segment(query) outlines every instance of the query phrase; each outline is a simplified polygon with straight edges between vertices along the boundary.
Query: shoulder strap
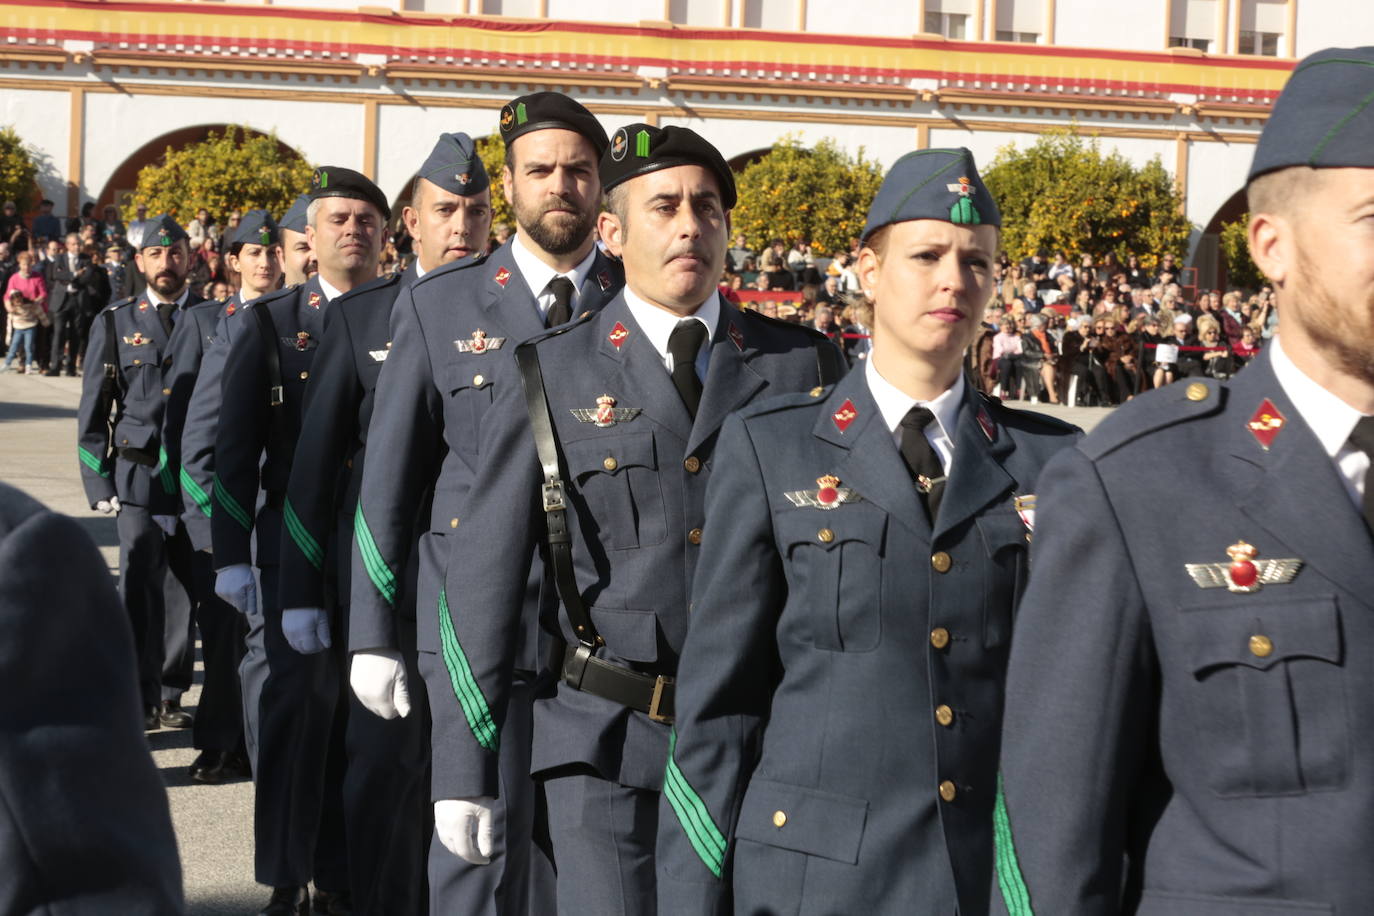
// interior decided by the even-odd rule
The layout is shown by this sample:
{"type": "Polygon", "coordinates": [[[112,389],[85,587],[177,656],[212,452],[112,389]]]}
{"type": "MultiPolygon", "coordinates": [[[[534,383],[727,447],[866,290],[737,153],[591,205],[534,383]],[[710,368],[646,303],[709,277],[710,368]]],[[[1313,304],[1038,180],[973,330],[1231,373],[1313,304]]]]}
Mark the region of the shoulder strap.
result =
{"type": "Polygon", "coordinates": [[[838,361],[843,358],[839,350],[830,339],[826,337],[815,342],[818,373],[819,380],[818,384],[822,386],[828,386],[838,381],[842,374],[838,361]]]}
{"type": "Polygon", "coordinates": [[[117,339],[114,311],[107,308],[103,313],[105,340],[102,388],[102,394],[108,399],[113,399],[116,391],[119,372],[118,338],[117,339]]]}
{"type": "Polygon", "coordinates": [[[516,348],[515,357],[522,383],[532,432],[543,473],[542,504],[545,515],[549,553],[555,584],[580,643],[590,650],[604,644],[583,602],[575,580],[565,499],[556,440],[536,348],[528,343],[516,348]]]}
{"type": "Polygon", "coordinates": [[[279,408],[284,402],[284,393],[279,350],[279,343],[274,321],[265,305],[260,304],[250,309],[256,320],[263,342],[268,373],[270,406],[279,408]]]}

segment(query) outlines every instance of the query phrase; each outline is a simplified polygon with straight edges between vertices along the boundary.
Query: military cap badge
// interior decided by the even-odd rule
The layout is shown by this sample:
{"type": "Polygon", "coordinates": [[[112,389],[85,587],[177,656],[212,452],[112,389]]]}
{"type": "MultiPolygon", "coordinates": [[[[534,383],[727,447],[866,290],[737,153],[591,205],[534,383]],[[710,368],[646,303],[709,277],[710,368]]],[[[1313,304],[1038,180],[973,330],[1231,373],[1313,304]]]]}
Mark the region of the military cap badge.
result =
{"type": "Polygon", "coordinates": [[[1257,560],[1258,552],[1255,547],[1244,541],[1239,541],[1227,548],[1226,554],[1231,558],[1232,563],[1185,563],[1185,569],[1200,588],[1227,587],[1229,591],[1237,593],[1250,593],[1259,591],[1264,585],[1288,584],[1303,566],[1303,561],[1296,558],[1257,560]]]}
{"type": "Polygon", "coordinates": [[[510,130],[514,125],[514,111],[510,105],[505,105],[500,112],[500,126],[502,130],[510,130]]]}
{"type": "Polygon", "coordinates": [[[312,189],[326,189],[328,186],[328,172],[324,169],[316,169],[312,176],[311,185],[312,189]]]}
{"type": "Polygon", "coordinates": [[[857,411],[851,400],[847,399],[832,415],[832,420],[839,432],[844,433],[847,429],[857,417],[857,411]]]}
{"type": "Polygon", "coordinates": [[[627,408],[615,407],[616,399],[608,394],[604,394],[596,399],[597,408],[573,408],[569,410],[579,422],[590,422],[599,427],[604,428],[613,426],[620,422],[627,422],[636,418],[641,412],[642,408],[627,408]]]}
{"type": "Polygon", "coordinates": [[[477,328],[473,332],[470,338],[466,340],[455,340],[454,344],[458,352],[466,353],[481,354],[491,350],[496,350],[501,348],[507,339],[503,337],[488,338],[483,329],[477,328]]]}
{"type": "Polygon", "coordinates": [[[259,233],[259,240],[260,244],[265,245],[271,244],[272,238],[272,234],[270,229],[263,227],[259,233]]]}
{"type": "Polygon", "coordinates": [[[619,350],[629,335],[629,331],[621,322],[617,321],[608,336],[608,340],[619,350]]]}
{"type": "Polygon", "coordinates": [[[947,189],[951,192],[959,195],[958,199],[954,202],[950,209],[950,222],[957,224],[982,224],[982,217],[972,199],[973,187],[970,179],[965,176],[961,176],[956,183],[947,184],[947,189]]]}
{"type": "Polygon", "coordinates": [[[624,159],[628,148],[628,142],[627,133],[623,127],[616,131],[611,141],[610,153],[613,160],[618,162],[624,159]]]}
{"type": "Polygon", "coordinates": [[[1266,452],[1286,423],[1286,419],[1278,410],[1271,400],[1266,397],[1247,423],[1247,428],[1266,452]]]}
{"type": "Polygon", "coordinates": [[[460,184],[465,185],[469,183],[470,179],[470,173],[465,172],[456,175],[456,179],[460,184]]]}
{"type": "Polygon", "coordinates": [[[824,475],[816,480],[818,489],[790,491],[784,493],[785,498],[798,508],[814,508],[822,510],[832,510],[843,504],[858,501],[862,499],[850,488],[840,486],[840,479],[832,475],[824,475]]]}
{"type": "Polygon", "coordinates": [[[172,240],[169,234],[164,231],[160,236],[159,243],[162,246],[169,246],[172,244],[172,240]]]}

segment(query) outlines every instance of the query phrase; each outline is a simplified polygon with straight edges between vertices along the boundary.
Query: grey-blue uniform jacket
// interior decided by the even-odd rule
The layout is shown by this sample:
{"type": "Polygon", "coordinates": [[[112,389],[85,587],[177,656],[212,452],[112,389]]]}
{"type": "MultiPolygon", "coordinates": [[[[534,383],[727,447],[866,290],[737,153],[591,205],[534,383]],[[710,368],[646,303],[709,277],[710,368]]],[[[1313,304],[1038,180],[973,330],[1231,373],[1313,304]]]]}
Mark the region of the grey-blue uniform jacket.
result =
{"type": "MultiPolygon", "coordinates": [[[[737,309],[722,299],[697,416],[694,423],[654,347],[638,326],[622,293],[600,312],[532,344],[540,361],[554,430],[563,458],[576,583],[606,644],[597,656],[651,675],[673,675],[688,623],[688,590],[699,549],[705,492],[719,429],[729,413],[763,396],[810,389],[843,373],[843,358],[832,344],[815,332],[737,309]],[[619,410],[638,410],[602,427],[588,420],[607,394],[619,410]]],[[[435,784],[449,786],[457,797],[496,795],[498,747],[528,570],[523,562],[543,539],[542,479],[521,385],[500,389],[482,428],[477,475],[449,557],[445,609],[438,620],[448,680],[429,686],[436,735],[450,728],[445,755],[434,755],[435,784]]],[[[636,788],[660,788],[669,728],[642,713],[560,683],[535,703],[532,773],[573,763],[590,765],[605,779],[636,788]]],[[[542,624],[574,644],[573,630],[560,601],[542,624]]]]}
{"type": "Polygon", "coordinates": [[[1033,574],[1019,615],[1009,673],[1002,760],[1003,798],[998,806],[997,913],[1270,916],[1368,913],[1374,892],[1374,687],[1374,542],[1332,461],[1281,389],[1266,350],[1228,383],[1199,379],[1171,385],[1126,404],[1048,468],[1042,482],[1033,574]],[[1258,591],[1231,590],[1228,549],[1242,541],[1254,548],[1258,591]]]}
{"type": "MultiPolygon", "coordinates": [[[[205,356],[214,345],[216,326],[228,306],[228,302],[204,301],[186,309],[175,326],[168,345],[171,365],[164,374],[166,401],[162,424],[162,441],[165,454],[164,465],[177,481],[181,499],[188,499],[208,516],[210,509],[208,497],[182,469],[182,436],[187,420],[188,409],[197,380],[200,376],[205,356]]],[[[182,515],[183,506],[176,504],[173,514],[182,515]]]]}
{"type": "Polygon", "coordinates": [[[283,512],[286,536],[282,538],[279,597],[282,608],[331,607],[348,601],[353,519],[364,469],[365,448],[378,377],[391,349],[389,322],[396,296],[416,279],[414,261],[405,272],[374,280],[339,297],[327,310],[319,358],[313,364],[304,399],[304,414],[283,512]]]}
{"type": "Polygon", "coordinates": [[[280,556],[280,526],[274,523],[257,526],[255,512],[260,488],[266,496],[262,512],[281,512],[300,427],[303,396],[323,332],[323,314],[328,304],[316,275],[303,284],[260,297],[243,311],[226,358],[222,388],[229,396],[222,397],[215,441],[212,531],[215,568],[253,563],[252,536],[257,527],[257,566],[275,566],[280,556]],[[281,403],[274,407],[268,371],[267,346],[275,346],[282,378],[281,403]],[[267,344],[252,310],[269,309],[277,339],[267,344]]]}
{"type": "MultiPolygon", "coordinates": [[[[417,647],[424,652],[440,652],[438,601],[448,552],[443,538],[454,533],[476,470],[477,441],[482,424],[501,385],[515,381],[512,355],[517,344],[545,329],[534,296],[518,269],[511,250],[514,238],[483,261],[452,263],[427,274],[396,298],[391,329],[393,356],[383,365],[368,439],[386,443],[385,450],[374,450],[365,470],[356,520],[349,638],[352,649],[398,648],[394,621],[404,569],[417,549],[419,556],[417,647]],[[481,346],[472,344],[477,331],[482,331],[481,346]]],[[[573,305],[580,312],[598,310],[623,285],[619,265],[598,253],[573,305]]],[[[533,644],[522,658],[521,668],[536,669],[533,644]]],[[[534,556],[526,555],[527,574],[534,556]]],[[[445,751],[436,743],[436,756],[445,751]]]]}
{"type": "MultiPolygon", "coordinates": [[[[171,365],[168,333],[164,330],[154,302],[144,294],[113,304],[98,314],[92,324],[83,372],[82,392],[78,413],[78,452],[82,480],[90,506],[117,495],[121,501],[148,508],[152,514],[177,515],[178,492],[175,471],[168,466],[160,429],[168,394],[163,374],[171,365]],[[109,327],[113,327],[118,365],[114,367],[114,385],[106,385],[106,362],[109,327]]],[[[202,300],[192,292],[176,317],[174,325],[185,319],[188,310],[202,300]]]]}
{"type": "Polygon", "coordinates": [[[1003,684],[1015,603],[1026,576],[1030,531],[1014,500],[1032,495],[1045,462],[1077,439],[1077,428],[1042,415],[1012,410],[966,386],[955,429],[952,465],[934,531],[862,370],[828,390],[771,399],[741,410],[723,429],[707,501],[700,566],[692,591],[693,617],[678,673],[677,719],[659,818],[659,911],[663,914],[753,913],[984,914],[992,866],[992,815],[1003,684]],[[821,486],[835,486],[839,500],[819,503],[821,486]]]}

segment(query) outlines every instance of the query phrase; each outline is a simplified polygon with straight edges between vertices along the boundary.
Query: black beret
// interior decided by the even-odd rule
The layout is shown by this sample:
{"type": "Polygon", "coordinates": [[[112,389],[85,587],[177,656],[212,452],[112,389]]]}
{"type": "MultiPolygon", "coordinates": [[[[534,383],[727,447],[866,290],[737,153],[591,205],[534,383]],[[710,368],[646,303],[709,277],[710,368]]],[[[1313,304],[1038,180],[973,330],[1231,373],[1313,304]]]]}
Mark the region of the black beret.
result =
{"type": "Polygon", "coordinates": [[[291,206],[278,224],[278,228],[282,230],[288,230],[304,234],[307,223],[307,210],[311,199],[309,195],[303,193],[294,200],[291,206]]]}
{"type": "Polygon", "coordinates": [[[610,145],[600,160],[600,174],[603,191],[608,191],[629,179],[661,169],[685,165],[700,165],[715,174],[719,183],[722,206],[729,211],[737,203],[737,193],[733,174],[725,160],[715,147],[691,129],[673,125],[661,128],[641,123],[634,123],[620,128],[613,134],[610,145]]]}
{"type": "Polygon", "coordinates": [[[1293,166],[1326,167],[1374,167],[1374,110],[1368,107],[1374,94],[1374,46],[1350,49],[1332,48],[1313,53],[1297,65],[1276,102],[1261,134],[1247,181],[1269,172],[1293,166]]]}
{"type": "Polygon", "coordinates": [[[982,181],[971,153],[967,148],[919,150],[906,154],[896,162],[885,177],[869,209],[862,237],[866,239],[875,231],[893,223],[924,219],[941,220],[958,224],[983,224],[1001,227],[1000,212],[995,201],[982,181]]]}
{"type": "Polygon", "coordinates": [[[156,247],[168,247],[183,239],[189,239],[188,235],[177,221],[167,214],[163,214],[153,219],[153,225],[145,230],[140,244],[141,248],[156,247]]]}
{"type": "Polygon", "coordinates": [[[501,136],[507,148],[516,137],[542,129],[565,129],[579,133],[591,143],[600,157],[607,148],[608,140],[604,129],[594,115],[578,102],[561,93],[545,90],[517,98],[501,108],[499,124],[501,136]]]}
{"type": "Polygon", "coordinates": [[[488,174],[475,148],[475,143],[469,135],[460,132],[442,134],[429,156],[420,169],[419,176],[447,191],[462,196],[471,196],[489,187],[488,174]]]}
{"type": "Polygon", "coordinates": [[[267,245],[276,244],[279,240],[278,226],[269,213],[262,209],[253,209],[244,214],[239,226],[229,241],[231,245],[241,245],[246,244],[267,245]]]}
{"type": "Polygon", "coordinates": [[[391,214],[388,202],[384,194],[369,178],[356,171],[340,167],[322,166],[314,170],[308,195],[311,202],[329,197],[356,199],[371,202],[381,213],[384,220],[389,219],[391,214]]]}

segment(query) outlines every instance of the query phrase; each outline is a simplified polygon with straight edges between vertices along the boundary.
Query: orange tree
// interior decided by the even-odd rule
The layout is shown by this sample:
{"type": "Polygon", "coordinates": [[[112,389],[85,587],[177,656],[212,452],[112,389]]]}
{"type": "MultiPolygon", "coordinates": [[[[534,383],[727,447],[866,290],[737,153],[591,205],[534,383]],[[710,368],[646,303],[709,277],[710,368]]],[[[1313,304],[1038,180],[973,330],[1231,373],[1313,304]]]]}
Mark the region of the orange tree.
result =
{"type": "Polygon", "coordinates": [[[123,217],[133,220],[137,203],[147,204],[150,214],[169,213],[184,224],[193,218],[198,207],[206,207],[215,221],[223,225],[231,211],[263,208],[279,218],[299,194],[308,189],[312,173],[311,165],[279,142],[274,134],[263,135],[245,127],[231,125],[221,132],[211,131],[204,140],[176,149],[168,147],[161,161],[146,166],[139,172],[135,190],[125,203],[123,217]]]}
{"type": "Polygon", "coordinates": [[[503,192],[502,178],[505,156],[505,145],[498,133],[493,132],[490,136],[476,139],[476,148],[490,179],[493,225],[506,222],[514,231],[515,225],[514,213],[503,192]]]}
{"type": "Polygon", "coordinates": [[[14,200],[20,213],[27,211],[33,204],[37,189],[35,182],[38,170],[35,158],[12,126],[0,128],[0,200],[14,200]]]}
{"type": "Polygon", "coordinates": [[[981,174],[1002,210],[1002,246],[1013,259],[1025,258],[1038,249],[1063,250],[1072,258],[1086,252],[1098,259],[1113,251],[1124,261],[1127,254],[1137,254],[1146,268],[1153,268],[1161,255],[1169,251],[1181,261],[1186,253],[1191,226],[1183,214],[1183,201],[1176,184],[1157,157],[1138,167],[1119,153],[1103,154],[1096,138],[1086,139],[1067,128],[1045,132],[1030,148],[1004,147],[981,174]]]}
{"type": "Polygon", "coordinates": [[[827,256],[848,250],[850,239],[860,234],[868,208],[882,180],[883,173],[876,161],[865,158],[862,147],[852,157],[827,138],[811,148],[803,147],[796,135],[788,135],[777,141],[769,152],[744,168],[737,178],[739,200],[733,214],[733,232],[745,234],[747,246],[760,251],[774,236],[785,239],[802,238],[811,240],[813,253],[827,256]]]}

